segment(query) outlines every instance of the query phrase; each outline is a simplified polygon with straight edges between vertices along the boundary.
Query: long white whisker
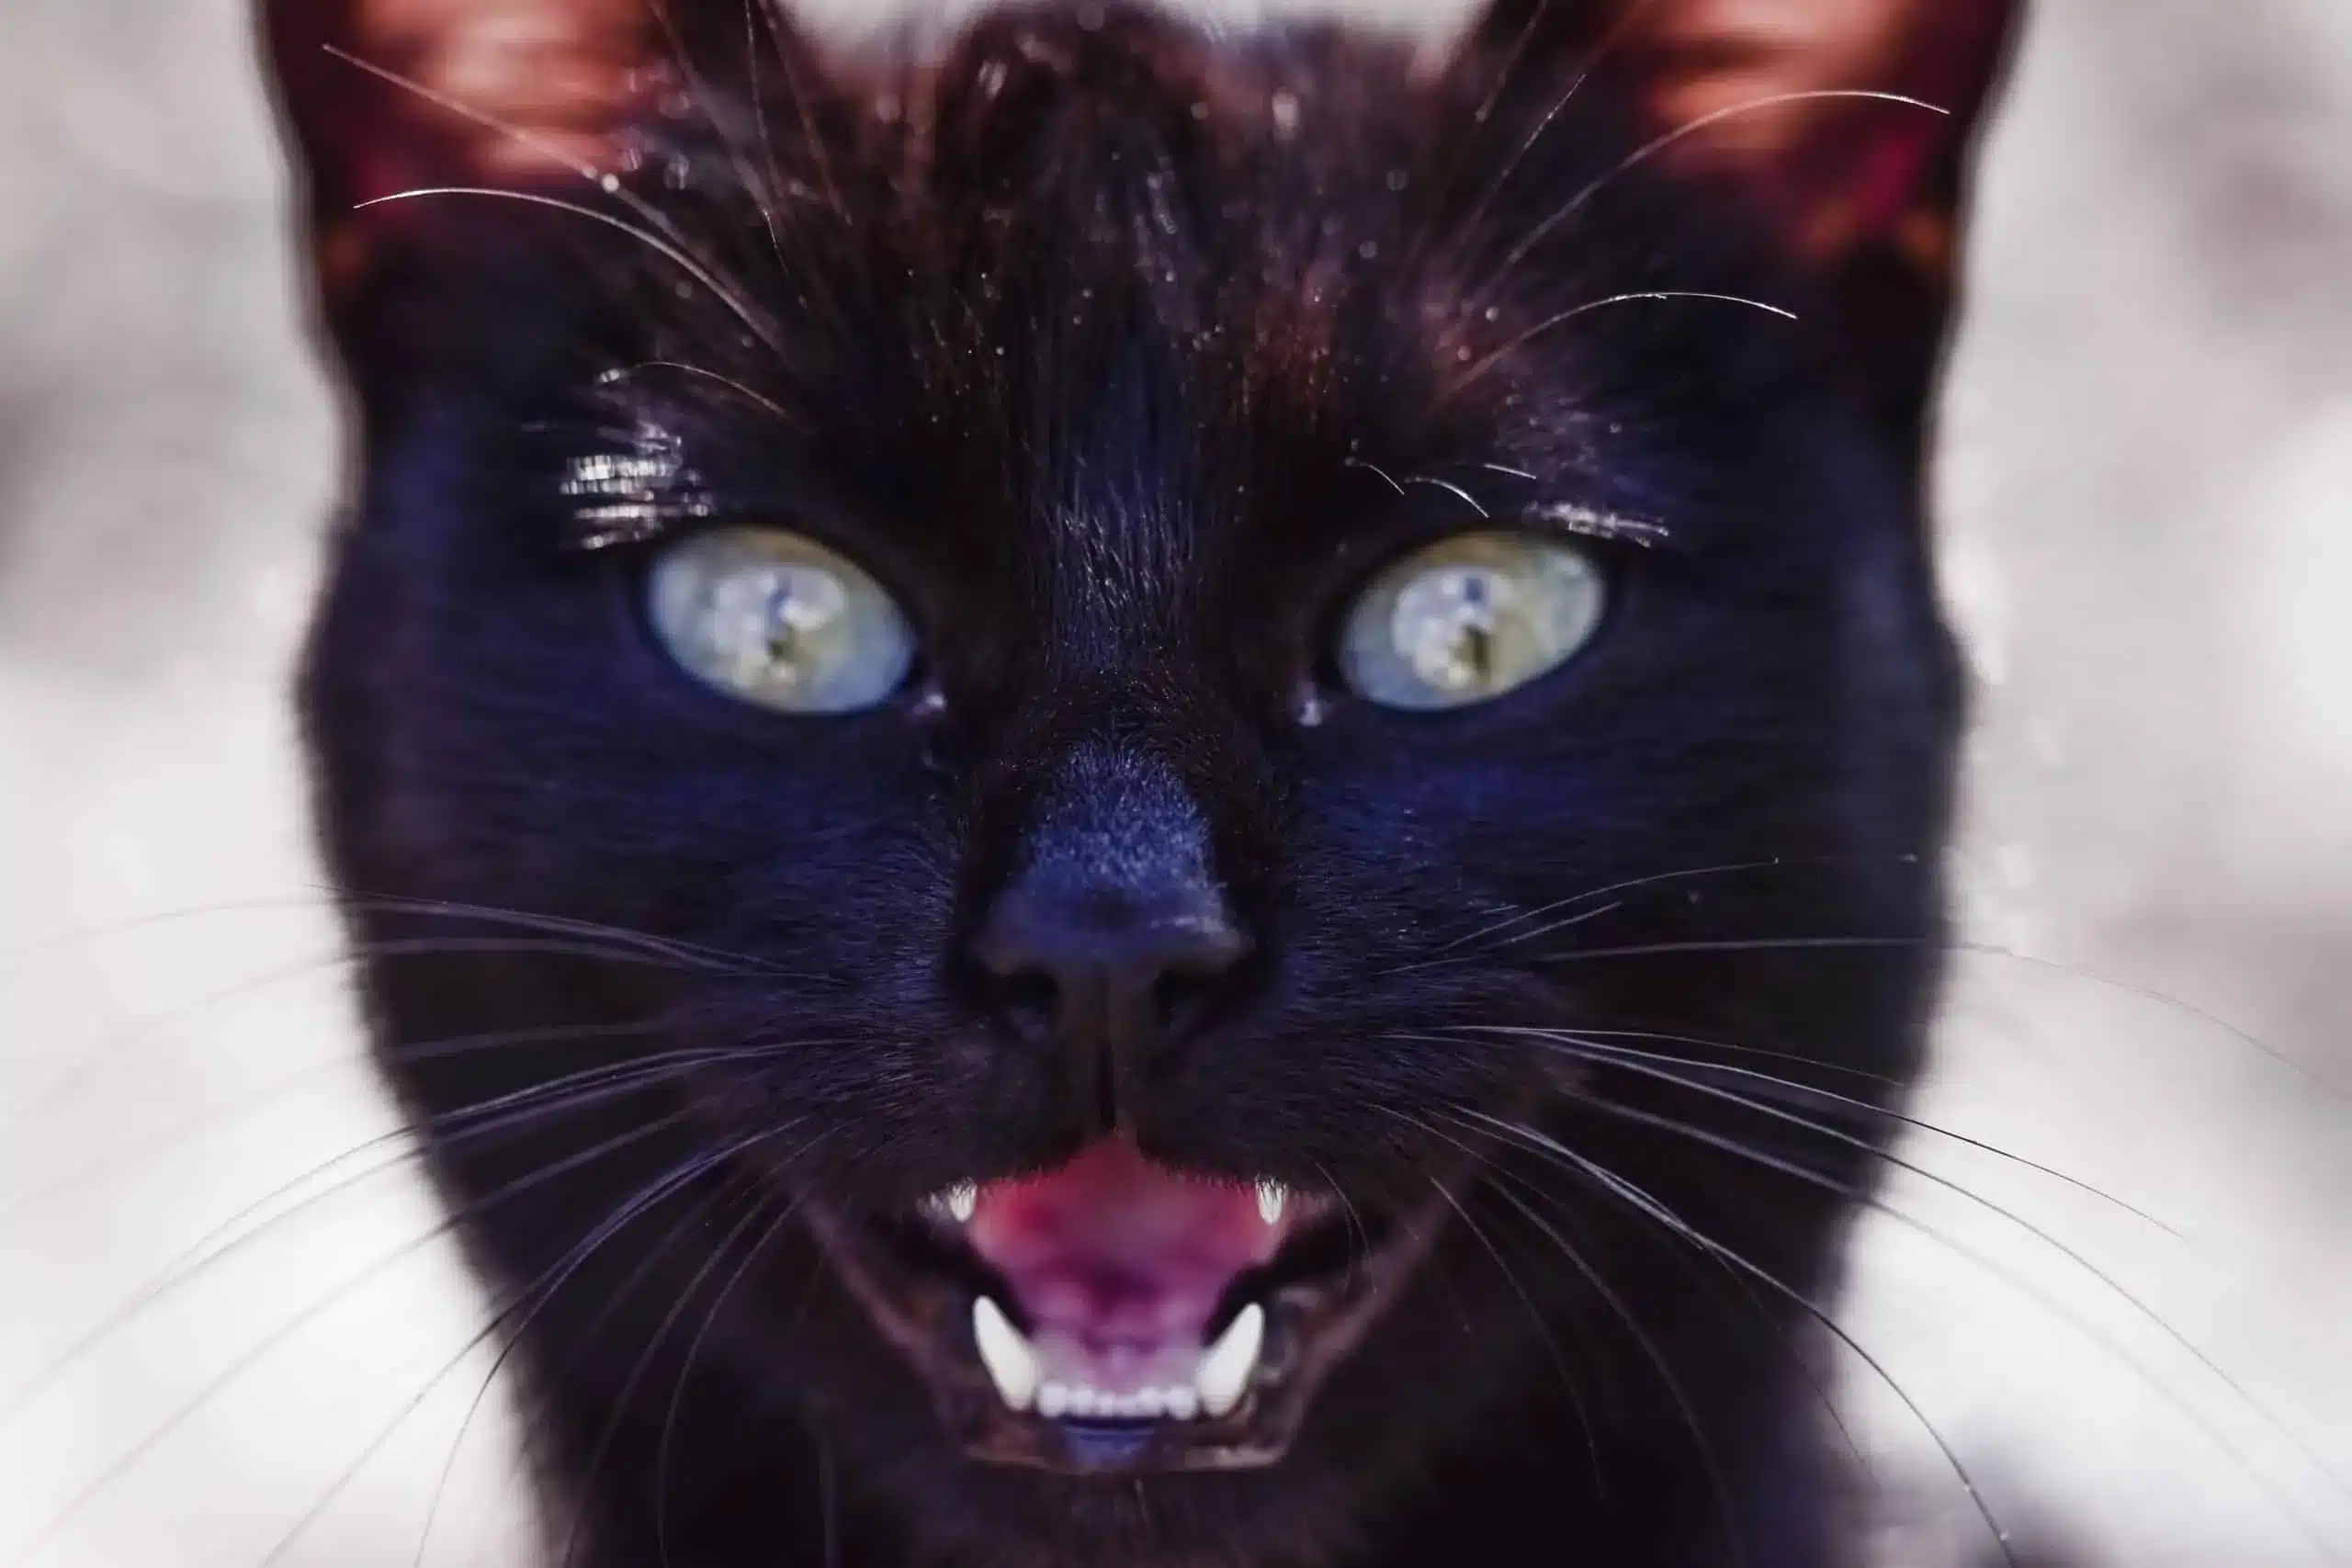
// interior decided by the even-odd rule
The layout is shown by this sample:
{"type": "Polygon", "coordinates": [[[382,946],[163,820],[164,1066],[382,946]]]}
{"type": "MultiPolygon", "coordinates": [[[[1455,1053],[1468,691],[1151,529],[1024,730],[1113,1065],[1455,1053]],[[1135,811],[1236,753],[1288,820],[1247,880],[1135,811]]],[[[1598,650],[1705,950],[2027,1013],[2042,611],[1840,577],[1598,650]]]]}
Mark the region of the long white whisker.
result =
{"type": "Polygon", "coordinates": [[[2065,1172],[1888,1107],[1754,1070],[1717,1064],[1697,1064],[1587,1040],[1575,1032],[1472,1024],[1450,1032],[1486,1033],[1529,1039],[1584,1060],[1595,1060],[1782,1122],[1865,1153],[1979,1202],[1986,1201],[1950,1180],[1890,1154],[1871,1142],[1792,1111],[1668,1070],[1677,1065],[1785,1088],[1967,1146],[2072,1187],[2182,1241],[2179,1230],[2126,1201],[2065,1172]]]}
{"type": "MultiPolygon", "coordinates": [[[[430,86],[331,44],[321,45],[325,53],[472,123],[503,136],[576,175],[585,183],[619,201],[649,228],[668,242],[668,254],[682,261],[692,250],[684,234],[661,209],[634,193],[616,176],[564,152],[560,146],[430,86]]],[[[772,350],[778,346],[729,288],[718,282],[714,272],[697,260],[685,264],[712,292],[726,301],[772,350]]],[[[377,204],[364,201],[357,206],[362,209],[377,204]]]]}
{"type": "Polygon", "coordinates": [[[1743,1255],[1700,1231],[1648,1193],[1577,1151],[1533,1130],[1497,1121],[1497,1127],[1534,1142],[1583,1171],[1587,1176],[1647,1216],[1763,1283],[1807,1314],[1861,1359],[1918,1421],[1942,1454],[2011,1568],[2021,1568],[2009,1543],[2009,1534],[1995,1516],[1963,1461],[1914,1398],[1887,1369],[1826,1311],[1743,1255]]]}
{"type": "Polygon", "coordinates": [[[654,1204],[754,1145],[796,1124],[786,1123],[728,1150],[690,1159],[628,1201],[536,1279],[437,1370],[262,1558],[260,1568],[273,1568],[422,1406],[441,1383],[497,1333],[518,1306],[529,1308],[513,1331],[517,1337],[598,1249],[654,1204]]]}
{"type": "Polygon", "coordinates": [[[468,197],[510,201],[549,209],[611,228],[643,244],[688,275],[721,302],[772,351],[782,352],[769,327],[745,302],[696,259],[653,231],[580,203],[535,192],[472,186],[446,186],[412,188],[356,203],[356,210],[433,197],[468,197]]]}
{"type": "Polygon", "coordinates": [[[1627,303],[1651,301],[1704,301],[1741,305],[1792,321],[1799,320],[1797,313],[1781,306],[1744,296],[1707,291],[1658,289],[1629,291],[1590,301],[1555,314],[1526,329],[1493,351],[1447,385],[1442,396],[1453,398],[1500,366],[1508,356],[1538,337],[1594,311],[1627,303]]]}
{"type": "MultiPolygon", "coordinates": [[[[1727,1530],[1735,1538],[1738,1531],[1730,1489],[1687,1392],[1657,1344],[1622,1296],[1554,1225],[1515,1196],[1498,1188],[1493,1190],[1556,1246],[1584,1280],[1618,1317],[1651,1362],[1692,1438],[1695,1449],[1727,1530]]],[[[1476,1158],[1477,1150],[1423,1123],[1415,1123],[1423,1134],[1432,1134],[1476,1158]]],[[[1413,1119],[1374,1102],[1376,1108],[1411,1122],[1413,1119]]]]}
{"type": "Polygon", "coordinates": [[[1909,107],[1948,117],[1949,109],[1908,96],[1864,89],[1814,89],[1774,94],[1747,100],[1710,112],[1647,141],[1608,172],[1576,193],[1567,202],[1521,239],[1506,255],[1497,270],[1498,276],[1507,276],[1552,233],[1618,178],[1690,137],[1733,118],[1780,107],[1826,100],[1873,101],[1909,107]]]}
{"type": "MultiPolygon", "coordinates": [[[[2006,1267],[1931,1225],[1878,1198],[1797,1164],[1676,1119],[1600,1100],[1580,1102],[1597,1112],[1669,1133],[1815,1187],[1866,1204],[1871,1210],[1926,1236],[2002,1280],[2120,1361],[2227,1456],[2234,1467],[2265,1492],[2313,1543],[2324,1547],[2324,1538],[2244,1453],[2225,1440],[2211,1420],[2191,1406],[2142,1360],[2101,1336],[2079,1314],[2006,1267]]],[[[2352,1497],[2352,1487],[2313,1448],[2193,1342],[2120,1284],[2073,1249],[1997,1205],[1960,1188],[1961,1195],[2017,1224],[2079,1267],[2216,1378],[2278,1438],[2295,1450],[2320,1477],[2340,1493],[2352,1497]]],[[[1557,1147],[1556,1141],[1536,1134],[1545,1147],[1557,1147]]]]}

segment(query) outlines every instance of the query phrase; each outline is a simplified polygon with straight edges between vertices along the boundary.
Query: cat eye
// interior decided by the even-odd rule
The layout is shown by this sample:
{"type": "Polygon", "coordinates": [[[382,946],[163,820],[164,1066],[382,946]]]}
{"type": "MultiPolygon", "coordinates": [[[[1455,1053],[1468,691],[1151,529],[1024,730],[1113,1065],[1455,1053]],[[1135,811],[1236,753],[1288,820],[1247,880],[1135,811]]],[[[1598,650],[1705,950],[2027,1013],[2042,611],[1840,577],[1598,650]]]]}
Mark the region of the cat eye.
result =
{"type": "Polygon", "coordinates": [[[1483,532],[1456,536],[1409,555],[1377,575],[1349,611],[1337,649],[1340,670],[1349,685],[1373,703],[1397,709],[1429,711],[1467,706],[1501,696],[1564,664],[1588,643],[1599,628],[1606,601],[1605,577],[1591,554],[1571,544],[1514,533],[1483,532]]]}
{"type": "Polygon", "coordinates": [[[647,592],[651,628],[671,655],[690,674],[727,694],[770,710],[800,715],[836,715],[874,707],[900,687],[915,660],[915,637],[897,604],[872,575],[837,552],[801,535],[776,529],[735,526],[697,533],[671,547],[653,562],[647,592]]]}

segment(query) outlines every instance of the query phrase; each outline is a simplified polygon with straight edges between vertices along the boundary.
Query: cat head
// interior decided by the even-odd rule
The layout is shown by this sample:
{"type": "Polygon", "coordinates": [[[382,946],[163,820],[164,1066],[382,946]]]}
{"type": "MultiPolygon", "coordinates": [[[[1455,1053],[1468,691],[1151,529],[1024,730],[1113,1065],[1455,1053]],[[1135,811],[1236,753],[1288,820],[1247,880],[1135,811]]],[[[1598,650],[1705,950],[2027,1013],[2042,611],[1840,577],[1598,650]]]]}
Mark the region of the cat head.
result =
{"type": "Polygon", "coordinates": [[[2003,4],[1505,0],[1446,50],[1328,25],[1225,33],[1120,6],[990,12],[940,48],[828,48],[745,0],[288,0],[268,19],[283,97],[305,155],[322,309],[356,395],[363,462],[304,684],[328,852],[353,909],[379,1051],[516,1335],[552,1483],[622,1540],[658,1495],[684,1530],[732,1530],[826,1465],[882,1531],[1029,1562],[1312,1552],[1376,1517],[1385,1484],[1503,1440],[1523,1451],[1576,1413],[1627,1453],[1742,1452],[1789,1376],[1788,1339],[1917,1058],[1940,928],[1937,874],[1958,705],[1918,499],[1921,436],[1948,312],[1966,143],[2008,31],[2003,4]],[[1693,1309],[1678,1224],[1739,1255],[1790,1295],[1740,1315],[1693,1309]]]}

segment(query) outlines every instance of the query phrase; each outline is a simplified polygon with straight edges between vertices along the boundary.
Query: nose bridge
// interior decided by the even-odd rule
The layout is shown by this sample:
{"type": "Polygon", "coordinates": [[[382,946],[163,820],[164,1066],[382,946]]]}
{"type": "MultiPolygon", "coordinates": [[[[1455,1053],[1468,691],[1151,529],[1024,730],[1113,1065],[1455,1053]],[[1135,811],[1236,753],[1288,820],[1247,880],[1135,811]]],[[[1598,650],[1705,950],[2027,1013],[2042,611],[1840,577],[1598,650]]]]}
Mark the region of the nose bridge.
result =
{"type": "Polygon", "coordinates": [[[1109,952],[1209,924],[1230,923],[1230,911],[1215,863],[1212,828],[1203,807],[1170,761],[1142,742],[1091,739],[1076,745],[1059,761],[1018,835],[1011,875],[993,901],[998,919],[1024,926],[1057,928],[1067,940],[1091,940],[1109,952]]]}

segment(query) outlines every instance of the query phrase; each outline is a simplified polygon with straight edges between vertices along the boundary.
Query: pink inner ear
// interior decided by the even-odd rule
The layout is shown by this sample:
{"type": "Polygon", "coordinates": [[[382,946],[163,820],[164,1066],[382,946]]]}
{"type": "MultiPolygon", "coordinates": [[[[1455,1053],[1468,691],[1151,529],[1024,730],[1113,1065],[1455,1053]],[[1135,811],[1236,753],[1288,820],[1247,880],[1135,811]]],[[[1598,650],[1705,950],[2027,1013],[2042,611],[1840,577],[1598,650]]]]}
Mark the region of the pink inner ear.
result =
{"type": "Polygon", "coordinates": [[[1662,133],[1716,114],[1724,117],[1670,150],[1676,159],[1752,176],[1795,245],[1815,253],[1894,232],[1917,210],[1939,159],[1970,132],[2007,33],[2015,0],[1652,0],[1628,14],[1623,62],[1662,133]],[[1819,97],[1778,107],[1745,107],[1782,95],[1895,94],[1947,112],[1819,97]]]}
{"type": "Polygon", "coordinates": [[[535,183],[609,161],[613,130],[634,116],[654,84],[648,0],[277,0],[275,25],[279,60],[297,119],[332,191],[356,203],[424,185],[535,183]]]}
{"type": "Polygon", "coordinates": [[[1938,132],[1928,129],[1904,133],[1888,135],[1873,144],[1865,155],[1853,187],[1851,209],[1855,228],[1862,232],[1882,233],[1892,231],[1915,203],[1939,144],[1938,132]]]}

